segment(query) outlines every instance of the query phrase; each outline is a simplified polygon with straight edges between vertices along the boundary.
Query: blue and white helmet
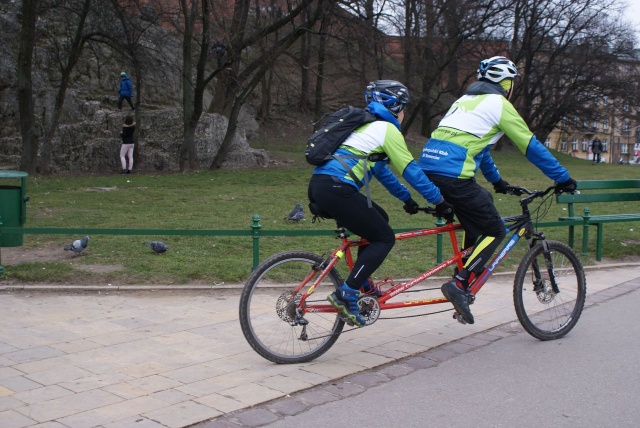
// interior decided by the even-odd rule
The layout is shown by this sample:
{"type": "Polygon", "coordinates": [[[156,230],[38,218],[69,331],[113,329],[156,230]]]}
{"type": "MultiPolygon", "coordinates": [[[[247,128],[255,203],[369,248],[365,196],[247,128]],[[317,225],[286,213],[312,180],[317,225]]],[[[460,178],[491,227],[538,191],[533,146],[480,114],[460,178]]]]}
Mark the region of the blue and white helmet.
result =
{"type": "Polygon", "coordinates": [[[520,75],[515,64],[507,58],[502,56],[494,56],[494,57],[487,59],[481,61],[477,73],[478,80],[485,79],[497,83],[505,79],[513,79],[520,75]]]}
{"type": "Polygon", "coordinates": [[[406,86],[397,81],[391,80],[377,80],[373,82],[370,82],[365,91],[365,99],[366,103],[372,102],[374,101],[380,103],[384,106],[396,117],[400,112],[404,110],[409,100],[409,92],[406,86]]]}

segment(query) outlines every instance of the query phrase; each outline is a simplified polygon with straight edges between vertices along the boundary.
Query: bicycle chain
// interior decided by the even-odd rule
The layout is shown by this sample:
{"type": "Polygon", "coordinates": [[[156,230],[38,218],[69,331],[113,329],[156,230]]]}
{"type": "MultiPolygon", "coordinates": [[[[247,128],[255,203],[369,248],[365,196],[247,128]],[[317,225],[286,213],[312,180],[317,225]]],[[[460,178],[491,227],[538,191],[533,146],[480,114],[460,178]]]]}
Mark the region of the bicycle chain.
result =
{"type": "MultiPolygon", "coordinates": [[[[451,311],[455,310],[453,308],[423,314],[409,315],[404,316],[388,317],[380,317],[376,320],[384,320],[401,319],[419,317],[433,315],[451,311]]],[[[429,291],[439,289],[437,288],[431,288],[433,289],[417,290],[408,290],[403,293],[411,293],[429,291]]],[[[354,327],[346,330],[343,330],[340,334],[346,333],[357,330],[361,329],[363,327],[354,327]]],[[[309,340],[316,340],[331,336],[333,334],[326,334],[328,335],[319,336],[306,339],[309,340]]],[[[318,300],[314,302],[319,302],[322,300],[318,300]]],[[[348,326],[349,324],[343,319],[348,326]]]]}

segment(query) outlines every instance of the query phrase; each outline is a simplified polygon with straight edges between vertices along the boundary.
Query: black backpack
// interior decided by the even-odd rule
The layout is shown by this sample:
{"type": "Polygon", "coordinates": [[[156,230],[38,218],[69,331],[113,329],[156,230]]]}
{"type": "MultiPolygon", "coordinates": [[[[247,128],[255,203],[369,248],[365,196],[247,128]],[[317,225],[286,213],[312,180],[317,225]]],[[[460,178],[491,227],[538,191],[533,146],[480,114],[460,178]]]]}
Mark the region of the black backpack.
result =
{"type": "Polygon", "coordinates": [[[325,122],[309,139],[306,146],[305,157],[308,163],[315,166],[320,165],[333,158],[332,155],[355,129],[364,124],[378,120],[368,110],[350,106],[341,109],[329,115],[325,122]]]}
{"type": "MultiPolygon", "coordinates": [[[[321,165],[327,161],[333,159],[339,161],[351,177],[354,182],[358,183],[358,179],[343,158],[367,159],[376,162],[386,158],[386,154],[382,153],[378,153],[367,156],[353,155],[332,155],[352,132],[360,126],[364,124],[378,120],[375,116],[370,113],[367,109],[362,109],[349,106],[337,111],[329,116],[323,125],[308,139],[305,155],[307,162],[313,165],[321,165]]],[[[368,207],[372,207],[368,178],[368,175],[365,171],[364,178],[368,207]]]]}

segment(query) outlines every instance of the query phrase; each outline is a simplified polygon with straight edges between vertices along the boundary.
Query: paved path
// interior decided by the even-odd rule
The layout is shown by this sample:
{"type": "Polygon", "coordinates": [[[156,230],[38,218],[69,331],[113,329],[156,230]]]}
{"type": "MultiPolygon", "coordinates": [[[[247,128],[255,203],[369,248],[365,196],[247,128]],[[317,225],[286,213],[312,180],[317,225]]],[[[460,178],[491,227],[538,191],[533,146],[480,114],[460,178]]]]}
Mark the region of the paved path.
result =
{"type": "MultiPolygon", "coordinates": [[[[0,290],[0,427],[82,428],[89,427],[183,427],[207,420],[222,420],[244,409],[320,385],[330,385],[330,381],[352,375],[430,350],[441,355],[470,348],[484,337],[500,337],[482,332],[507,323],[517,328],[512,302],[512,277],[495,276],[485,287],[473,307],[476,324],[463,326],[451,319],[451,312],[426,317],[382,320],[369,327],[343,334],[331,350],[313,362],[296,365],[275,365],[261,358],[249,346],[242,335],[237,318],[239,290],[154,291],[150,290],[78,290],[64,292],[29,288],[0,290]],[[468,341],[442,354],[442,344],[461,343],[460,339],[468,341]]],[[[588,296],[640,277],[638,266],[589,269],[587,276],[588,296]]]]}
{"type": "Polygon", "coordinates": [[[348,426],[347,421],[357,421],[359,427],[446,428],[472,427],[477,428],[513,427],[524,428],[552,427],[556,428],[597,427],[637,428],[640,420],[640,407],[636,404],[640,393],[640,373],[638,365],[640,326],[637,309],[640,305],[640,278],[590,296],[577,329],[559,341],[535,341],[522,329],[511,328],[508,324],[450,343],[424,353],[306,390],[291,396],[195,425],[190,428],[266,427],[271,428],[318,428],[348,426]]]}

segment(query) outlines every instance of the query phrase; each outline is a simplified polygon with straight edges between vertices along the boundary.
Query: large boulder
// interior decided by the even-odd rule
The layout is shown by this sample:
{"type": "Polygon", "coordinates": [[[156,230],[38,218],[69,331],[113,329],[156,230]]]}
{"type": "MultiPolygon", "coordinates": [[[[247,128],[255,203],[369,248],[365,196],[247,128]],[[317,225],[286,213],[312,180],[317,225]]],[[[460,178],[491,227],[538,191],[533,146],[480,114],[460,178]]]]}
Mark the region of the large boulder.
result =
{"type": "MultiPolygon", "coordinates": [[[[69,97],[69,102],[65,104],[64,120],[74,116],[77,121],[66,121],[60,125],[52,142],[51,159],[51,171],[92,172],[107,173],[120,169],[119,153],[121,144],[120,134],[125,115],[132,113],[103,108],[100,102],[92,101],[77,104],[75,97],[69,97]]],[[[134,169],[150,170],[175,171],[179,170],[178,155],[183,139],[182,113],[176,107],[158,110],[140,111],[138,115],[138,139],[134,155],[134,169]]],[[[195,143],[199,169],[207,169],[221,146],[227,128],[228,118],[217,114],[203,113],[198,124],[195,135],[195,143]]],[[[245,128],[238,128],[232,143],[232,147],[222,167],[252,167],[265,165],[270,161],[266,151],[252,149],[247,142],[245,128]]],[[[0,134],[0,167],[16,168],[20,162],[21,140],[17,132],[0,134]]]]}

